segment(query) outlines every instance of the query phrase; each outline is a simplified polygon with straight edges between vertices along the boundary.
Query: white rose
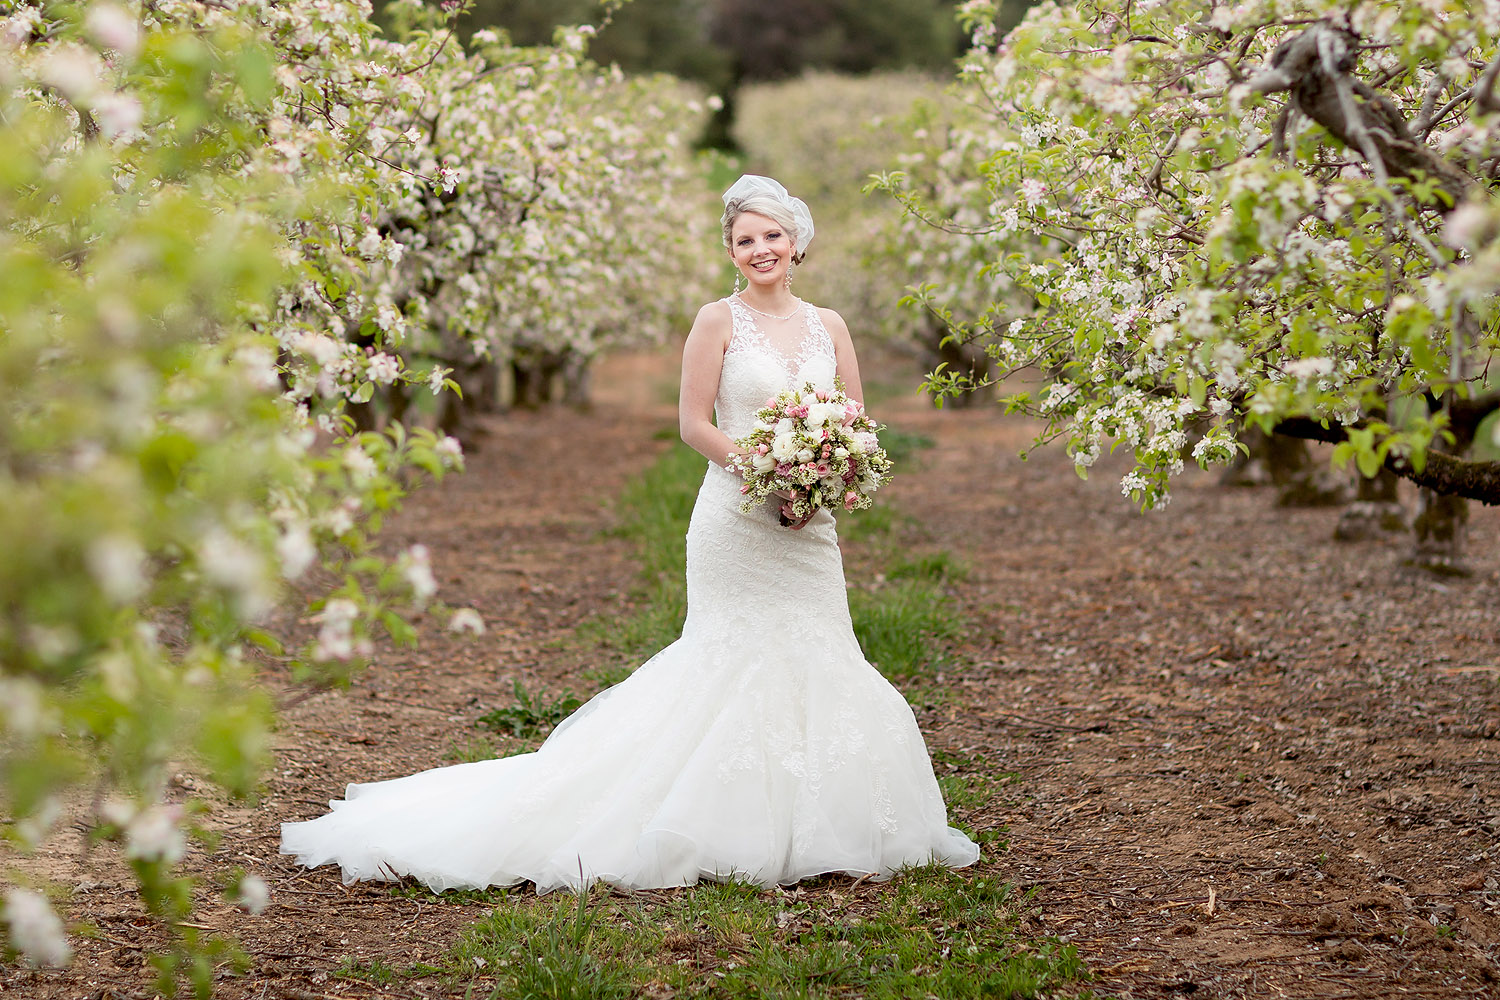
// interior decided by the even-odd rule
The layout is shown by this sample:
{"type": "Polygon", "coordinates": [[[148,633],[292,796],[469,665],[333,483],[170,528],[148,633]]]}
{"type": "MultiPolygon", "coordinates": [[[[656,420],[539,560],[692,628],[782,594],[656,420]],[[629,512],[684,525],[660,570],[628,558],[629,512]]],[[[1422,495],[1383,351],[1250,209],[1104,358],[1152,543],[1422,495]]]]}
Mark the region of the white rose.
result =
{"type": "Polygon", "coordinates": [[[752,456],[751,463],[754,470],[759,473],[764,473],[768,472],[774,468],[776,464],[776,459],[769,454],[756,453],[752,456]]]}
{"type": "Polygon", "coordinates": [[[793,459],[796,453],[796,446],[794,437],[789,433],[779,433],[773,440],[771,448],[771,455],[778,461],[789,461],[793,459]]]}
{"type": "Polygon", "coordinates": [[[825,425],[835,420],[841,414],[842,408],[828,403],[816,403],[810,407],[806,421],[809,426],[816,427],[825,425]]]}
{"type": "Polygon", "coordinates": [[[796,460],[801,463],[810,462],[813,458],[813,452],[808,449],[801,449],[796,456],[796,460]]]}
{"type": "Polygon", "coordinates": [[[781,418],[775,426],[775,432],[778,436],[783,435],[788,435],[794,432],[795,428],[795,422],[790,418],[781,418]]]}
{"type": "Polygon", "coordinates": [[[847,458],[850,453],[849,450],[843,447],[836,447],[833,452],[834,457],[841,459],[847,458]]]}

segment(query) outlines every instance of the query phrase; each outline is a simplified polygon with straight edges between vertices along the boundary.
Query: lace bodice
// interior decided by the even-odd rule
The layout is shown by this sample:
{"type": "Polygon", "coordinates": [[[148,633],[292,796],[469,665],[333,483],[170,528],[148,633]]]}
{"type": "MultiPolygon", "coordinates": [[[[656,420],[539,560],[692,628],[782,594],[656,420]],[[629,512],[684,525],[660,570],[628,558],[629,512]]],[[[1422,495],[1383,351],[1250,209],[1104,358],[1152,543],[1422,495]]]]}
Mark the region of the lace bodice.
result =
{"type": "Polygon", "coordinates": [[[815,306],[802,302],[803,336],[795,355],[789,356],[775,346],[756,320],[752,311],[736,296],[729,296],[726,300],[732,314],[732,333],[724,358],[715,406],[716,424],[733,439],[748,433],[754,422],[756,412],[766,404],[767,399],[786,389],[810,382],[820,388],[832,389],[836,372],[836,358],[832,340],[815,306]]]}

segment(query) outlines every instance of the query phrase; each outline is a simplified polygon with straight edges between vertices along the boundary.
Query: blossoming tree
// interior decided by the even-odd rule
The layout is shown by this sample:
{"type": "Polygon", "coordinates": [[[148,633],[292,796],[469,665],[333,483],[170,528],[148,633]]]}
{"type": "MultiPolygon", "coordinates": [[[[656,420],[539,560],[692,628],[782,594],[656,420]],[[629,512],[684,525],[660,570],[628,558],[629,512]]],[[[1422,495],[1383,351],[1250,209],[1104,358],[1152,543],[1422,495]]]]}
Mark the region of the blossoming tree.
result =
{"type": "MultiPolygon", "coordinates": [[[[163,977],[188,976],[202,994],[227,947],[182,921],[191,895],[172,871],[186,848],[183,810],[163,803],[169,762],[187,760],[234,793],[252,789],[265,746],[270,705],[254,684],[250,647],[284,652],[262,625],[269,610],[316,566],[335,584],[312,602],[316,639],[288,658],[325,675],[344,675],[368,655],[376,628],[405,643],[415,636],[400,612],[435,598],[435,577],[420,544],[387,560],[372,556],[373,533],[419,469],[437,477],[462,465],[457,441],[390,421],[379,431],[355,427],[348,410],[401,386],[443,392],[456,356],[516,351],[524,338],[564,329],[587,351],[623,334],[605,320],[656,271],[668,280],[694,272],[674,217],[658,209],[690,175],[672,154],[695,112],[662,80],[632,85],[586,63],[586,31],[562,31],[555,46],[521,50],[495,40],[469,54],[453,41],[450,16],[417,9],[400,39],[379,36],[364,0],[253,0],[235,5],[189,0],[63,4],[24,0],[0,6],[0,391],[0,793],[9,841],[25,850],[42,843],[63,817],[123,846],[147,906],[178,935],[163,977]],[[514,318],[565,256],[555,246],[571,226],[580,252],[618,254],[626,238],[660,259],[622,268],[608,306],[594,300],[616,273],[557,283],[550,328],[514,318]],[[601,150],[620,144],[614,187],[641,209],[596,201],[601,150]],[[641,90],[676,95],[652,112],[629,103],[641,90]],[[559,152],[573,143],[591,150],[574,161],[559,152]]],[[[70,947],[39,885],[11,884],[0,910],[12,947],[30,962],[65,963],[70,947]]],[[[231,892],[247,908],[264,906],[265,884],[248,875],[231,892]]],[[[482,629],[476,612],[454,613],[453,627],[482,629]]],[[[674,296],[640,307],[649,327],[674,296]]]]}
{"type": "MultiPolygon", "coordinates": [[[[881,181],[919,215],[970,231],[1020,295],[958,316],[941,304],[946,273],[919,294],[963,338],[983,343],[1000,377],[1030,366],[1046,375],[1043,389],[1008,396],[1008,404],[1045,419],[1044,439],[1063,435],[1081,474],[1115,441],[1130,446],[1136,459],[1121,488],[1147,508],[1167,501],[1169,481],[1190,457],[1202,464],[1230,462],[1246,425],[1328,441],[1367,478],[1385,470],[1419,484],[1428,508],[1425,559],[1441,564],[1454,560],[1463,498],[1500,503],[1500,464],[1463,457],[1481,420],[1497,406],[1488,363],[1497,343],[1494,304],[1500,277],[1495,177],[1499,3],[1451,0],[1336,2],[1329,0],[1154,0],[1042,5],[1002,41],[994,30],[997,3],[973,0],[960,9],[975,42],[961,69],[961,91],[980,113],[972,128],[987,153],[978,165],[984,210],[978,223],[933,209],[901,173],[881,181]]],[[[929,381],[939,395],[969,392],[979,383],[964,374],[940,369],[929,381]]]]}

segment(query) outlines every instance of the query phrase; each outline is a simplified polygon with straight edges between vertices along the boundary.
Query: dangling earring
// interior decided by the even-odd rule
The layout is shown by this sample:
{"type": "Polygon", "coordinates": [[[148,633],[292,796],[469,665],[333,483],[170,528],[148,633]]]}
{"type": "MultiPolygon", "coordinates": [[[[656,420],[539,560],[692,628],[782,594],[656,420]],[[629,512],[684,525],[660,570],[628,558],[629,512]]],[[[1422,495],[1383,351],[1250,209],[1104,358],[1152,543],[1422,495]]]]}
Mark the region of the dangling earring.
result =
{"type": "Polygon", "coordinates": [[[743,275],[741,271],[737,267],[734,284],[733,294],[737,294],[741,290],[743,275]]]}
{"type": "Polygon", "coordinates": [[[788,265],[784,279],[784,286],[789,292],[791,287],[793,277],[794,267],[790,262],[788,265]]]}

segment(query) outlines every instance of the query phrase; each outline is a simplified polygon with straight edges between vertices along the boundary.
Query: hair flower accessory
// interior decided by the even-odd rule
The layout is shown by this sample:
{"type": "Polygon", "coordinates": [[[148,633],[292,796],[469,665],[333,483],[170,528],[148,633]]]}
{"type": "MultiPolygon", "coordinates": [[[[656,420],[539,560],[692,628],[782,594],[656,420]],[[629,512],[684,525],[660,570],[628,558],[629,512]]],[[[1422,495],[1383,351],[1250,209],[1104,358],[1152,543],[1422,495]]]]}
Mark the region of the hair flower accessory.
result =
{"type": "Polygon", "coordinates": [[[782,203],[791,214],[797,229],[797,251],[804,254],[814,238],[814,225],[810,210],[804,201],[789,194],[784,185],[772,178],[761,175],[744,174],[722,194],[726,210],[733,201],[757,197],[770,197],[782,203]]]}

